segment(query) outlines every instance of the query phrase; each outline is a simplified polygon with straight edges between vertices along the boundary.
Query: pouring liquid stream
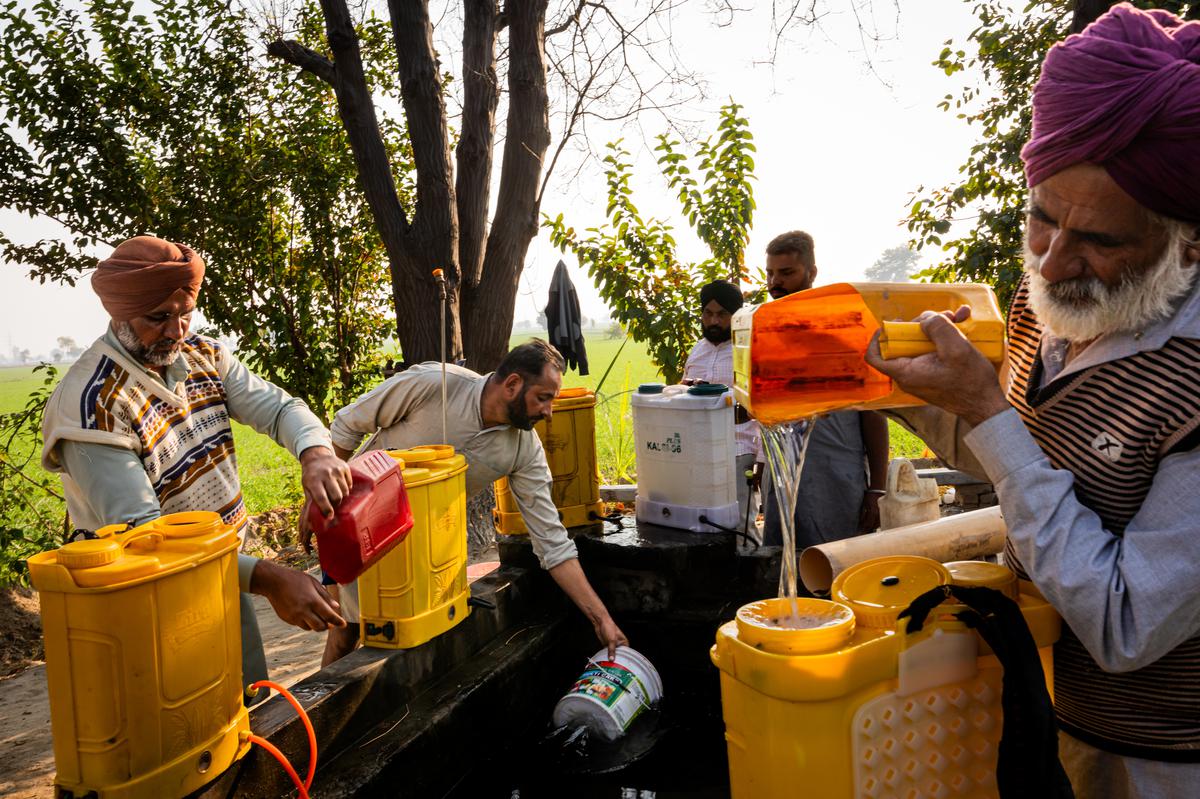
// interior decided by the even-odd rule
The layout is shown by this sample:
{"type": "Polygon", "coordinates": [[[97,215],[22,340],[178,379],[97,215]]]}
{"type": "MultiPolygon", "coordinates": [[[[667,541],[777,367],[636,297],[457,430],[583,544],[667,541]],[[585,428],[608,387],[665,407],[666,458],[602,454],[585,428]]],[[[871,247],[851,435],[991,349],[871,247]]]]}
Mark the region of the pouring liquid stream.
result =
{"type": "Polygon", "coordinates": [[[795,511],[801,477],[810,438],[817,421],[815,416],[803,420],[761,427],[761,431],[767,464],[777,500],[781,505],[779,511],[783,551],[780,577],[779,596],[787,600],[791,610],[791,616],[772,620],[775,626],[797,629],[812,627],[811,623],[800,615],[797,603],[797,559],[795,525],[795,511]]]}

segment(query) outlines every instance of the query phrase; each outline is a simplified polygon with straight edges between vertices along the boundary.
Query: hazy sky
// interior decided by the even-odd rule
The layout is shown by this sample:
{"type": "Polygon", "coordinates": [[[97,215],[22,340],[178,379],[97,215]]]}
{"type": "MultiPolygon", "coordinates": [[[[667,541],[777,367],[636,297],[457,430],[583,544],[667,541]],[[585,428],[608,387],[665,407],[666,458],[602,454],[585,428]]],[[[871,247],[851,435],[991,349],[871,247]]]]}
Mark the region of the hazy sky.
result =
{"type": "MultiPolygon", "coordinates": [[[[709,131],[714,127],[717,110],[730,97],[742,104],[757,146],[755,198],[758,206],[746,259],[752,268],[763,264],[762,249],[775,234],[799,227],[815,238],[820,284],[859,278],[884,249],[906,242],[907,232],[900,223],[908,196],[919,185],[940,185],[953,178],[974,139],[975,131],[935,106],[947,93],[955,93],[966,78],[961,74],[948,78],[930,65],[947,38],[962,43],[974,24],[969,4],[952,0],[905,1],[898,22],[888,0],[877,0],[879,29],[893,38],[872,46],[870,72],[853,17],[848,12],[825,17],[822,31],[795,31],[781,47],[774,66],[765,64],[769,41],[769,18],[765,9],[740,13],[729,27],[715,27],[707,14],[684,14],[675,20],[673,39],[684,61],[706,78],[708,99],[683,113],[709,131]]],[[[30,282],[22,269],[3,263],[0,274],[0,354],[16,346],[47,354],[58,336],[71,336],[84,345],[101,334],[107,320],[85,277],[75,289],[30,282]]],[[[635,154],[635,201],[643,215],[673,219],[684,258],[705,258],[704,249],[688,235],[685,221],[674,216],[674,201],[638,131],[626,130],[625,146],[635,154]]],[[[569,181],[570,171],[562,168],[548,191],[542,210],[553,216],[562,211],[576,230],[603,222],[605,207],[603,176],[591,169],[569,181]]],[[[534,319],[545,303],[549,279],[559,255],[543,233],[531,246],[515,319],[534,319]]],[[[11,212],[0,211],[0,229],[22,242],[53,234],[52,228],[11,212]]],[[[583,271],[568,257],[585,316],[602,317],[609,314],[583,271]]],[[[664,126],[650,116],[642,122],[648,140],[664,126]]],[[[596,136],[597,144],[623,134],[616,130],[596,136]]]]}

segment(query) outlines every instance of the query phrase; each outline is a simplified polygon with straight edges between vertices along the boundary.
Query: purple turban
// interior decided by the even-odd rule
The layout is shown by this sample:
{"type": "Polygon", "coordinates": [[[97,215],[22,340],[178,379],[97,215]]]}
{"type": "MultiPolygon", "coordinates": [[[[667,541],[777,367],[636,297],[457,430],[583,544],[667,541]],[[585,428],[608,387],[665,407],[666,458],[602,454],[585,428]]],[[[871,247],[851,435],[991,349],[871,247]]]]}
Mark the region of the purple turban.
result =
{"type": "Polygon", "coordinates": [[[1028,185],[1034,186],[1067,167],[1086,162],[1100,165],[1124,191],[1148,209],[1175,219],[1200,223],[1200,22],[1186,22],[1163,10],[1141,11],[1124,2],[1115,6],[1081,32],[1052,47],[1047,55],[1033,97],[1033,124],[1031,138],[1022,151],[1028,185]]]}

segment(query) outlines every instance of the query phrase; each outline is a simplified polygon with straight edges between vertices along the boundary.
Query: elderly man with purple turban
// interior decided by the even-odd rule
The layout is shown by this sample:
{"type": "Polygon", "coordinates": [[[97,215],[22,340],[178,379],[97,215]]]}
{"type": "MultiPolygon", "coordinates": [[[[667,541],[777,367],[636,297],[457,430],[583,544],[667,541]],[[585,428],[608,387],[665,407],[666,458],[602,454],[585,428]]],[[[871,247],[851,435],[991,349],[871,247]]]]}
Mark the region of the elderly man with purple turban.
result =
{"type": "Polygon", "coordinates": [[[1079,797],[1179,797],[1200,795],[1200,378],[1200,241],[1200,24],[1122,4],[1048,52],[1033,98],[1033,133],[1022,153],[1029,187],[1025,272],[1009,314],[1010,351],[1004,383],[949,322],[964,319],[968,309],[921,316],[938,353],[883,362],[874,347],[868,362],[935,406],[900,413],[910,425],[948,459],[986,473],[996,486],[1009,533],[1006,561],[1037,587],[1065,619],[1063,637],[1055,651],[1054,692],[1061,759],[1079,797]]]}
{"type": "MultiPolygon", "coordinates": [[[[271,437],[300,460],[305,495],[329,516],[351,485],[347,466],[334,455],[329,433],[303,402],[250,372],[224,344],[189,331],[205,269],[201,256],[187,247],[146,235],[123,241],[93,274],[92,284],[111,320],[107,330],[70,368],[47,403],[43,421],[43,468],[61,474],[68,512],[75,527],[90,530],[114,524],[140,525],[164,514],[188,511],[215,511],[230,525],[243,529],[248,519],[240,487],[231,421],[239,421],[271,437]]],[[[267,677],[265,660],[252,605],[245,593],[263,594],[284,621],[312,631],[345,625],[336,604],[312,576],[244,555],[239,558],[239,580],[242,593],[243,675],[246,683],[267,677]]]]}

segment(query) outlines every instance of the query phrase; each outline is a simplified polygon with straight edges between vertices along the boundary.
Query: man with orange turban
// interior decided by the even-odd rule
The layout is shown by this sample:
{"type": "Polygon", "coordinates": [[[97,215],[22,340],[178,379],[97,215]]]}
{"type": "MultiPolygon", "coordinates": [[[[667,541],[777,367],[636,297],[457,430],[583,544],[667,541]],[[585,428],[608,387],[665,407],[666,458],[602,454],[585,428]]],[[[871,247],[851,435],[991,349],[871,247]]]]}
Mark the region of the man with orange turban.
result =
{"type": "Polygon", "coordinates": [[[965,319],[970,309],[922,315],[921,326],[938,347],[935,354],[884,361],[874,344],[868,362],[935,407],[897,412],[946,459],[986,474],[995,485],[1009,533],[1005,562],[1037,587],[1064,618],[1063,633],[1054,653],[1054,704],[1060,728],[1059,753],[1077,797],[1191,797],[1200,792],[1200,550],[1200,335],[1200,23],[1122,4],[1048,51],[1034,95],[1032,137],[1022,152],[1029,192],[1024,275],[1009,312],[1009,358],[1005,383],[951,323],[965,319]]]}
{"type": "MultiPolygon", "coordinates": [[[[203,260],[190,248],[146,235],[122,242],[96,269],[91,283],[112,320],[106,332],[71,366],[47,404],[43,421],[43,468],[61,474],[69,515],[75,527],[93,530],[112,524],[139,525],[165,514],[187,511],[216,511],[228,525],[244,528],[247,518],[238,475],[231,422],[236,420],[270,436],[300,460],[304,494],[329,516],[350,487],[348,467],[334,455],[328,432],[303,401],[251,373],[224,344],[189,331],[205,269],[203,260]]],[[[307,574],[243,555],[239,559],[239,581],[242,592],[244,681],[266,678],[265,660],[249,593],[265,595],[282,620],[313,631],[345,625],[335,601],[307,574]]]]}

